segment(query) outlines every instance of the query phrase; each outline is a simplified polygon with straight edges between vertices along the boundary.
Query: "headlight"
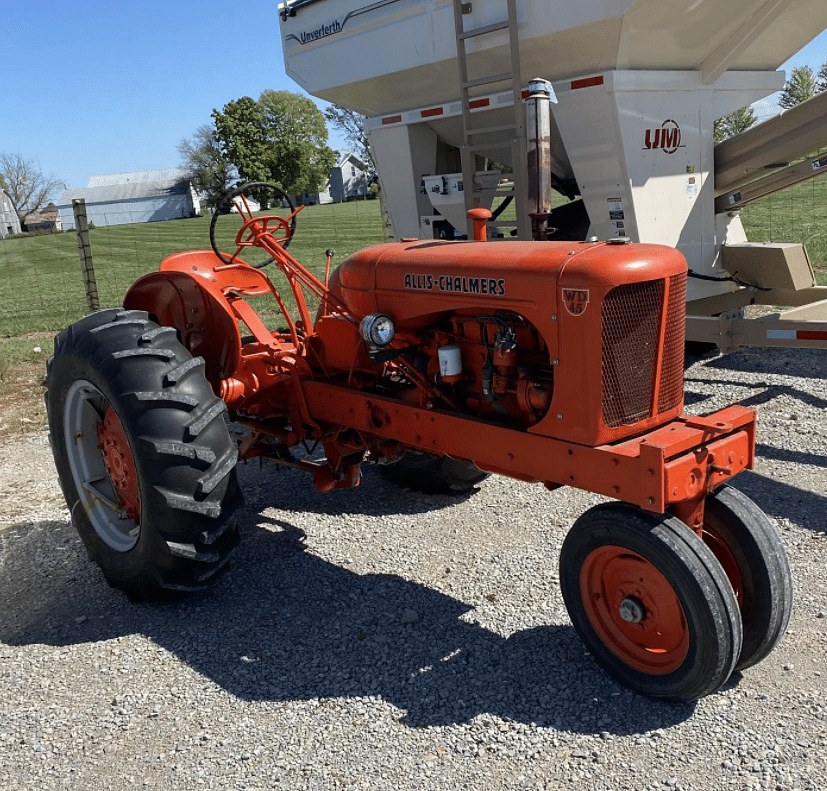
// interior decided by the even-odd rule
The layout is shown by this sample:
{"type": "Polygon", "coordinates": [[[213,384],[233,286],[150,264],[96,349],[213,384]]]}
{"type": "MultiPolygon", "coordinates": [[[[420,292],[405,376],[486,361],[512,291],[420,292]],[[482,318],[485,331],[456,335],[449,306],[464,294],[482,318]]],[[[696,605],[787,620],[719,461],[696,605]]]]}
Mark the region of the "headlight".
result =
{"type": "Polygon", "coordinates": [[[392,320],[388,316],[381,314],[370,314],[361,321],[360,328],[363,339],[368,343],[374,346],[386,346],[393,340],[395,332],[395,328],[392,320]]]}

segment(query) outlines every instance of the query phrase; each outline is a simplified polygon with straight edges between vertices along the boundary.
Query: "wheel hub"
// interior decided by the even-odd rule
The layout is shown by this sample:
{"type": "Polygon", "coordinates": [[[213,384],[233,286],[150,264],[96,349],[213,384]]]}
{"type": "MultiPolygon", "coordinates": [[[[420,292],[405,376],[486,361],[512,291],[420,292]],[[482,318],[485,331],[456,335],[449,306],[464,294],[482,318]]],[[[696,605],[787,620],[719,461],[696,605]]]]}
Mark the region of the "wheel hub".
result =
{"type": "Polygon", "coordinates": [[[646,616],[646,609],[640,600],[631,596],[624,599],[619,606],[619,614],[622,620],[628,623],[640,623],[646,616]]]}
{"type": "Polygon", "coordinates": [[[126,517],[137,523],[140,521],[140,496],[137,472],[124,428],[113,409],[109,406],[98,428],[99,447],[102,453],[105,467],[126,517]]]}
{"type": "Polygon", "coordinates": [[[667,578],[648,560],[635,552],[617,545],[604,545],[594,550],[587,556],[581,569],[580,586],[585,612],[602,643],[625,663],[636,670],[652,675],[663,675],[677,670],[686,658],[689,646],[689,632],[679,597],[667,578]]]}

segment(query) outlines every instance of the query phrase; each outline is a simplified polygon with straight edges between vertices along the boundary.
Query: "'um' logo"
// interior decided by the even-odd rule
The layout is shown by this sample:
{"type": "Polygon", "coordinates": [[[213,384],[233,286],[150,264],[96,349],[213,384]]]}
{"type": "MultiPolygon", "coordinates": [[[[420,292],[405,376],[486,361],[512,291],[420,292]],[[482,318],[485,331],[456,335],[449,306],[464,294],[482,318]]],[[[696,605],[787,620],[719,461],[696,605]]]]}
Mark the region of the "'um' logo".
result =
{"type": "Polygon", "coordinates": [[[660,149],[669,154],[675,153],[679,147],[684,147],[681,143],[681,131],[679,126],[673,119],[666,119],[660,128],[654,129],[646,129],[644,150],[649,149],[660,149]]]}

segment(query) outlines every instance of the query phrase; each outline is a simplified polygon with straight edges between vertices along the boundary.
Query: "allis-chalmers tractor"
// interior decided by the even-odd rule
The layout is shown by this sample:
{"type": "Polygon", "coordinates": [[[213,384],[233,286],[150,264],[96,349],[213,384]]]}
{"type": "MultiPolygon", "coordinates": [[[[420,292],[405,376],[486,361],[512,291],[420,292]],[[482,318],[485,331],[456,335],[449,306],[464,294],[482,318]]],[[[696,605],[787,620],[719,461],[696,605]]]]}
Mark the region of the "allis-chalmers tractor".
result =
{"type": "Polygon", "coordinates": [[[683,414],[683,365],[686,262],[673,248],[615,240],[589,243],[485,242],[486,209],[476,209],[473,241],[406,241],[377,245],[355,253],[322,282],[287,252],[297,217],[254,214],[242,190],[233,194],[242,221],[233,255],[220,251],[211,228],[212,250],[177,253],[131,287],[121,308],[94,312],[59,334],[49,369],[47,401],[54,456],[71,517],[90,555],[112,585],[141,600],[200,590],[221,572],[238,537],[236,460],[265,457],[278,465],[308,471],[321,492],[359,485],[361,464],[395,465],[440,488],[467,489],[492,472],[553,488],[572,486],[612,498],[579,517],[564,541],[560,559],[561,590],[574,627],[599,664],[620,682],[643,695],[688,701],[716,691],[731,675],[766,658],[785,630],[792,604],[791,576],[784,550],[765,513],[727,482],[754,462],[755,415],[736,405],[704,417],[683,414]],[[262,270],[239,257],[246,248],[261,247],[286,279],[294,304],[289,305],[262,270]],[[270,330],[249,299],[269,295],[278,307],[282,329],[270,330]],[[238,442],[231,437],[225,416],[246,431],[238,442]]]}

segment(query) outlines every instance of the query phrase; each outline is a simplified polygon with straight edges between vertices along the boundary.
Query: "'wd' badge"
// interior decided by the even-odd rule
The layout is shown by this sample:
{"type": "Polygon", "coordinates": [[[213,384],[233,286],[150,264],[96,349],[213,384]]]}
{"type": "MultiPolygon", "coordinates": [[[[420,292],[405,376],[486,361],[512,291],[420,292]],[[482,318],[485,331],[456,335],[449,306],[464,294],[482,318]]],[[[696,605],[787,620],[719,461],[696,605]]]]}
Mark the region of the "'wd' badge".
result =
{"type": "Polygon", "coordinates": [[[586,311],[589,301],[589,291],[586,289],[562,289],[562,294],[563,302],[569,314],[576,316],[580,316],[586,311]]]}

